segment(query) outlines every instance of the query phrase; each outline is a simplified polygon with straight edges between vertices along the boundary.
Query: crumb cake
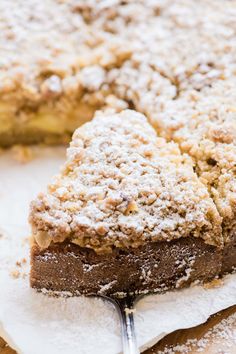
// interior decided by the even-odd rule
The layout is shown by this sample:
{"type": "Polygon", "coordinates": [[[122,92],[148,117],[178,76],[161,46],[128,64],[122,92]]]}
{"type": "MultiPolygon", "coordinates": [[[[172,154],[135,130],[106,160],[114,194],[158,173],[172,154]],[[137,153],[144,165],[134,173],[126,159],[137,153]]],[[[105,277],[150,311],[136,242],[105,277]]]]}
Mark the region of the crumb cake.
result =
{"type": "Polygon", "coordinates": [[[39,290],[54,292],[66,291],[75,294],[124,294],[129,292],[142,293],[152,291],[156,292],[185,286],[195,281],[202,282],[208,281],[221,274],[224,255],[224,240],[222,232],[222,219],[206,187],[198,178],[193,169],[192,161],[187,155],[181,154],[177,144],[158,137],[143,115],[131,110],[127,110],[120,113],[106,112],[98,112],[94,119],[76,130],[67,153],[67,159],[60,173],[48,187],[47,193],[41,193],[31,205],[30,220],[32,228],[33,242],[31,252],[31,286],[39,290]]]}
{"type": "MultiPolygon", "coordinates": [[[[174,171],[179,171],[172,158],[183,160],[181,169],[192,170],[192,184],[186,180],[186,191],[191,186],[193,195],[199,196],[195,189],[205,190],[211,213],[207,209],[201,232],[198,221],[183,223],[185,231],[178,228],[168,232],[171,240],[164,240],[164,226],[161,222],[161,238],[149,235],[148,244],[136,244],[138,238],[131,237],[133,244],[125,244],[125,238],[104,237],[110,244],[89,246],[91,242],[102,242],[96,231],[75,243],[71,241],[70,227],[76,224],[64,220],[64,209],[57,211],[63,218],[50,214],[51,226],[46,228],[47,222],[42,219],[45,230],[40,229],[40,217],[34,226],[35,230],[45,231],[46,238],[37,235],[38,241],[33,248],[34,259],[39,270],[48,264],[41,261],[49,248],[51,272],[59,272],[55,265],[59,258],[63,256],[64,269],[68,270],[67,262],[75,265],[76,259],[86,257],[88,252],[95,265],[99,260],[95,257],[108,257],[108,253],[120,252],[113,259],[118,272],[122,252],[133,252],[134,270],[139,249],[145,256],[152,251],[144,247],[155,247],[159,250],[166,245],[175,249],[172,254],[190,254],[190,242],[195,247],[196,273],[192,272],[188,279],[189,283],[197,278],[207,280],[197,271],[201,262],[207,270],[204,261],[198,262],[198,255],[210,252],[213,258],[207,257],[218,264],[210,268],[208,278],[231,271],[236,265],[236,153],[236,66],[235,62],[236,52],[236,0],[174,0],[154,1],[150,0],[126,1],[78,0],[14,1],[1,0],[0,5],[0,45],[5,54],[0,57],[0,147],[6,147],[14,144],[43,142],[50,144],[68,141],[76,128],[92,118],[97,110],[112,109],[118,113],[129,108],[145,115],[159,137],[152,138],[153,130],[149,127],[151,140],[158,139],[158,153],[163,161],[174,163],[174,171]],[[62,228],[66,239],[60,242],[62,235],[56,232],[62,228]],[[48,240],[43,248],[40,239],[48,240]],[[106,253],[100,252],[100,246],[106,253]],[[55,256],[55,264],[51,261],[55,256]]],[[[174,267],[164,271],[169,261],[162,259],[162,275],[166,280],[166,274],[175,274],[174,279],[168,282],[171,287],[182,272],[174,267]]],[[[164,188],[173,177],[169,175],[170,169],[166,168],[164,188]]],[[[171,214],[164,214],[167,230],[170,225],[171,214]]],[[[132,114],[122,113],[124,120],[132,114]]],[[[50,202],[42,199],[41,204],[50,202]]],[[[186,273],[187,265],[181,276],[186,273]]],[[[82,231],[88,231],[84,225],[82,231]]],[[[36,274],[34,267],[31,274],[36,274]]],[[[176,200],[176,208],[180,207],[176,200]]],[[[155,253],[159,261],[157,249],[155,253]]],[[[178,183],[173,187],[178,189],[178,183]]]]}

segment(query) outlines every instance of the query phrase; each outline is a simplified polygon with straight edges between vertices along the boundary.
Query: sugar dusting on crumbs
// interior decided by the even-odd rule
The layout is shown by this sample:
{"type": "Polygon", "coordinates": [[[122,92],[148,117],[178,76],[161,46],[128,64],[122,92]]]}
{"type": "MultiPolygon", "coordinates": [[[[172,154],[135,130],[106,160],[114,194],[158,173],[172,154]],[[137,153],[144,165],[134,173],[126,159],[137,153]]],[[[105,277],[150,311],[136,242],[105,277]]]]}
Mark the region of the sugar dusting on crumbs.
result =
{"type": "Polygon", "coordinates": [[[49,186],[47,193],[39,195],[31,205],[30,219],[36,241],[40,247],[45,248],[49,245],[51,241],[60,242],[67,238],[82,247],[89,247],[101,254],[112,250],[113,246],[123,248],[131,247],[135,248],[149,241],[169,241],[190,235],[202,238],[210,244],[221,244],[221,220],[215,206],[209,196],[207,189],[197,179],[190,161],[186,156],[181,155],[177,145],[173,143],[168,143],[163,139],[158,137],[143,115],[131,110],[126,110],[120,113],[104,112],[98,112],[93,120],[75,131],[71,145],[67,152],[67,160],[63,167],[61,172],[49,186]]]}

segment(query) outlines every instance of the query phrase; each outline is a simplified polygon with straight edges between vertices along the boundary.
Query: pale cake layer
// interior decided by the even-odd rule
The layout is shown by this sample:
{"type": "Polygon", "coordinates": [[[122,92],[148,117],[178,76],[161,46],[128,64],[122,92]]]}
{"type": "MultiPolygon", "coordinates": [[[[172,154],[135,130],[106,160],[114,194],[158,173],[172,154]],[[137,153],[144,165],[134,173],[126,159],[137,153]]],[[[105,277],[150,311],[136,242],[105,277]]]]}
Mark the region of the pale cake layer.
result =
{"type": "Polygon", "coordinates": [[[71,145],[67,152],[67,160],[62,169],[61,174],[56,177],[55,182],[49,185],[47,194],[41,194],[31,205],[31,211],[30,218],[36,242],[45,249],[52,242],[61,242],[67,239],[80,246],[93,248],[97,252],[102,253],[111,251],[113,247],[125,248],[130,247],[135,248],[149,241],[169,241],[183,237],[202,237],[207,243],[220,246],[222,242],[221,233],[221,219],[204,185],[199,181],[192,168],[191,161],[185,156],[181,155],[177,145],[173,143],[166,143],[163,138],[158,138],[144,116],[134,111],[128,110],[116,114],[110,112],[97,114],[93,120],[75,131],[71,145]]]}
{"type": "Polygon", "coordinates": [[[69,101],[65,99],[56,101],[53,106],[44,104],[35,109],[22,110],[17,117],[14,113],[10,114],[10,102],[8,105],[4,105],[4,111],[0,104],[0,124],[0,143],[2,147],[7,147],[13,144],[23,143],[21,144],[38,143],[43,142],[49,144],[69,142],[72,134],[77,127],[92,119],[96,109],[99,107],[99,103],[93,105],[82,101],[69,101]]]}

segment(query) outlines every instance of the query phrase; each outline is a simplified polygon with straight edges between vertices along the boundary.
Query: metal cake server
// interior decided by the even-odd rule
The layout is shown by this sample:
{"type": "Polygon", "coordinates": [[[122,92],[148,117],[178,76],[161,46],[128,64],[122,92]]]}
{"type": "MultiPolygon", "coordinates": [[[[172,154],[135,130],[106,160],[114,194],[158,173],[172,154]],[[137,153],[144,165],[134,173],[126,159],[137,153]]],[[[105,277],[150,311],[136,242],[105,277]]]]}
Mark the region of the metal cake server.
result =
{"type": "Polygon", "coordinates": [[[127,295],[121,298],[114,296],[109,297],[107,296],[100,296],[104,299],[108,301],[113,304],[117,311],[118,311],[121,325],[122,338],[123,350],[123,354],[138,354],[140,353],[138,348],[135,330],[134,321],[134,317],[135,305],[137,301],[141,298],[141,296],[131,295],[127,295]]]}

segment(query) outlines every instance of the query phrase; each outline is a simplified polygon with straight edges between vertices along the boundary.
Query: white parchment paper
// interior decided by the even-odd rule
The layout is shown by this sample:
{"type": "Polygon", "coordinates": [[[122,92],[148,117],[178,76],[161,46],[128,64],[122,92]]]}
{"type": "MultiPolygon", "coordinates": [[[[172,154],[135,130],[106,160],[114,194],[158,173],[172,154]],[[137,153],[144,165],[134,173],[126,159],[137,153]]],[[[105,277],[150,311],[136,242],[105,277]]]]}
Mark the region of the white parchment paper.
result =
{"type": "MultiPolygon", "coordinates": [[[[29,246],[26,238],[30,235],[27,220],[30,200],[35,197],[37,193],[43,190],[50,179],[58,170],[65,157],[65,152],[63,148],[36,148],[34,159],[26,164],[22,164],[13,159],[12,152],[3,153],[0,157],[0,319],[0,334],[18,353],[31,354],[71,354],[78,353],[95,354],[115,354],[121,352],[120,328],[117,314],[111,305],[100,299],[83,297],[63,299],[50,298],[31,290],[28,283],[29,261],[29,246]]],[[[218,287],[207,289],[197,286],[184,290],[169,293],[162,295],[154,295],[143,298],[137,305],[135,321],[139,346],[143,350],[154,344],[165,335],[177,329],[195,326],[206,321],[210,315],[236,303],[236,275],[231,275],[226,277],[218,287]]]]}

